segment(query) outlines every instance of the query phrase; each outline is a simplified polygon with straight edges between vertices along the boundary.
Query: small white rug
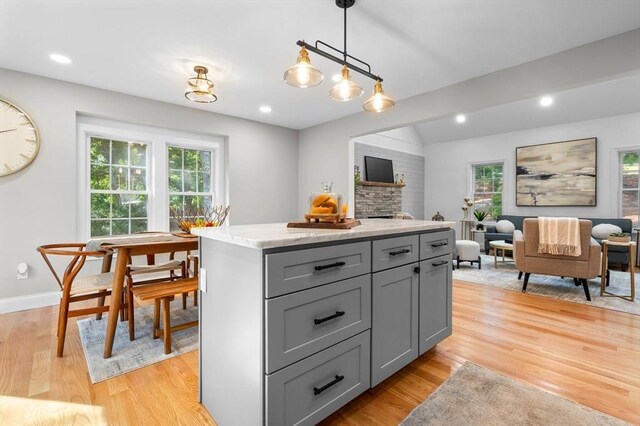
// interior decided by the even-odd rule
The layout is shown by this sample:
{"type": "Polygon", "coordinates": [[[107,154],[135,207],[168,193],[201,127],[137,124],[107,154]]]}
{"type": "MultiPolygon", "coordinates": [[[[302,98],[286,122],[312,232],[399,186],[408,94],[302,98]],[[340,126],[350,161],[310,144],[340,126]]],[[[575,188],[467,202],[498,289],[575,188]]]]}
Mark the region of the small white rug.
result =
{"type": "MultiPolygon", "coordinates": [[[[615,297],[600,297],[600,277],[588,281],[589,288],[592,301],[586,299],[582,285],[575,286],[572,278],[567,277],[563,279],[559,277],[535,274],[531,274],[527,288],[527,293],[540,295],[574,302],[599,307],[640,315],[640,291],[636,291],[634,303],[615,297]]],[[[508,257],[506,263],[501,263],[501,257],[498,257],[498,268],[494,268],[494,256],[481,254],[482,262],[482,269],[478,269],[477,264],[471,265],[467,262],[462,262],[459,269],[453,270],[453,279],[481,284],[518,291],[521,291],[524,277],[518,281],[518,273],[512,260],[508,257]]],[[[610,271],[610,285],[606,288],[612,293],[626,295],[630,294],[630,272],[610,271]]],[[[635,273],[635,283],[640,286],[640,273],[635,273]]]]}
{"type": "MultiPolygon", "coordinates": [[[[164,355],[164,345],[162,339],[153,339],[153,305],[149,305],[135,308],[135,334],[137,338],[133,341],[129,341],[128,322],[118,322],[114,342],[112,356],[107,359],[103,359],[104,344],[106,335],[107,315],[98,321],[93,317],[78,321],[80,336],[92,383],[96,383],[170,358],[180,354],[198,349],[198,327],[194,327],[172,333],[172,352],[164,355]]],[[[198,308],[192,306],[191,298],[187,309],[183,311],[181,301],[177,299],[172,305],[171,316],[171,325],[177,325],[198,319],[198,308]]]]}

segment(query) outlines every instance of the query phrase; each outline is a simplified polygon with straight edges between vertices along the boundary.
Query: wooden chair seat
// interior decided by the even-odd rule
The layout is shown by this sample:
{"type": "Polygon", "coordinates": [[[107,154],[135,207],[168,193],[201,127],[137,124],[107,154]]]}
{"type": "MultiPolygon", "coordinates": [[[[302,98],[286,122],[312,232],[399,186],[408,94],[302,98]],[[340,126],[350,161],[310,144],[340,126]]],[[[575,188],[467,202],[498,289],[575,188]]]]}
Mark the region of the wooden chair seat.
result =
{"type": "Polygon", "coordinates": [[[73,285],[70,290],[70,295],[77,295],[96,292],[102,290],[109,290],[112,286],[114,274],[111,272],[107,273],[103,273],[78,277],[74,280],[73,285]]]}
{"type": "Polygon", "coordinates": [[[198,290],[198,277],[184,278],[167,282],[163,282],[151,284],[139,287],[133,287],[132,292],[136,299],[143,302],[150,300],[154,300],[154,323],[153,332],[154,338],[162,338],[164,342],[164,353],[168,355],[171,351],[171,333],[198,325],[198,321],[192,321],[187,323],[172,326],[170,320],[170,303],[176,295],[198,290]],[[161,302],[163,310],[163,327],[160,329],[160,314],[161,302]]]}

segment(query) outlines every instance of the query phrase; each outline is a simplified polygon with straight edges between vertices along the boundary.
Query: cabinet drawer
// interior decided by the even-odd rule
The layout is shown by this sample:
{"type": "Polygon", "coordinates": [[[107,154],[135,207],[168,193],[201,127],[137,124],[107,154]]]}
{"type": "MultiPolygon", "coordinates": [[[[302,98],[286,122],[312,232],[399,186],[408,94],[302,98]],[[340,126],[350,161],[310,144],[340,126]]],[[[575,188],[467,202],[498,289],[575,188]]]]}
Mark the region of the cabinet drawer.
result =
{"type": "Polygon", "coordinates": [[[445,231],[441,231],[430,233],[420,234],[420,259],[423,260],[447,254],[451,254],[453,252],[454,240],[454,234],[453,230],[449,230],[445,231]]]}
{"type": "Polygon", "coordinates": [[[369,274],[271,299],[265,301],[266,328],[266,365],[268,374],[370,328],[371,320],[371,279],[369,274]]]}
{"type": "Polygon", "coordinates": [[[363,242],[339,245],[303,250],[299,250],[266,255],[266,297],[269,298],[365,274],[371,272],[371,242],[363,242]]]}
{"type": "Polygon", "coordinates": [[[373,241],[372,250],[372,270],[375,272],[418,261],[419,253],[419,238],[417,234],[412,236],[398,237],[373,241]]]}
{"type": "Polygon", "coordinates": [[[366,331],[266,377],[266,409],[267,425],[314,425],[370,387],[370,332],[366,331]]]}

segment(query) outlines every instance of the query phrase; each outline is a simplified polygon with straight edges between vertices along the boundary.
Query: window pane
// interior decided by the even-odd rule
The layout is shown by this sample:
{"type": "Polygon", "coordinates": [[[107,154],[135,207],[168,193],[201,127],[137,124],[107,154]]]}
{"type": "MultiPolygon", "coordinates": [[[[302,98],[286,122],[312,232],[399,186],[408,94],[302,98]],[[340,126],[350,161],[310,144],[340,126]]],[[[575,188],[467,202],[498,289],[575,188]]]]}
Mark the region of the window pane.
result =
{"type": "Polygon", "coordinates": [[[211,192],[211,175],[208,173],[199,173],[199,179],[198,190],[201,192],[211,192]]]}
{"type": "Polygon", "coordinates": [[[198,169],[199,171],[210,172],[211,170],[211,153],[207,151],[200,151],[199,154],[199,160],[198,169]]]}
{"type": "Polygon", "coordinates": [[[129,208],[130,200],[132,196],[123,194],[113,194],[112,197],[113,202],[112,203],[112,218],[129,218],[129,208]]]}
{"type": "Polygon", "coordinates": [[[110,218],[110,194],[91,194],[91,218],[110,218]]]}
{"type": "Polygon", "coordinates": [[[639,191],[635,190],[623,190],[622,193],[622,216],[625,218],[631,219],[634,225],[638,225],[638,217],[640,214],[639,191]]]}
{"type": "Polygon", "coordinates": [[[175,209],[179,209],[183,208],[184,196],[177,195],[173,195],[169,197],[169,203],[170,207],[175,209]]]}
{"type": "MultiPolygon", "coordinates": [[[[195,192],[197,191],[196,186],[196,173],[194,172],[184,170],[184,192],[195,192]]],[[[186,155],[185,158],[186,160],[186,155]]]]}
{"type": "Polygon", "coordinates": [[[112,185],[111,190],[119,190],[124,191],[128,190],[128,178],[129,170],[127,167],[113,166],[111,168],[111,179],[112,185]]]}
{"type": "Polygon", "coordinates": [[[170,192],[182,192],[182,172],[180,171],[172,171],[169,173],[169,177],[168,188],[170,192]]]}
{"type": "Polygon", "coordinates": [[[146,190],[146,169],[140,168],[131,168],[131,191],[142,191],[146,190]]]}
{"type": "Polygon", "coordinates": [[[123,220],[113,220],[112,223],[112,235],[118,235],[129,234],[129,222],[128,218],[123,220]]]}
{"type": "Polygon", "coordinates": [[[638,153],[627,153],[623,155],[622,168],[622,174],[623,188],[628,189],[634,189],[638,188],[638,168],[639,170],[638,157],[639,157],[638,153]]]}
{"type": "Polygon", "coordinates": [[[141,232],[145,232],[148,228],[147,223],[147,219],[132,219],[131,222],[131,233],[141,232]]]}
{"type": "Polygon", "coordinates": [[[121,141],[112,141],[112,164],[121,165],[129,165],[128,151],[129,143],[121,141]]]}
{"type": "Polygon", "coordinates": [[[194,150],[186,149],[184,151],[184,168],[185,170],[196,171],[197,169],[198,155],[198,151],[194,150]]]}
{"type": "Polygon", "coordinates": [[[91,172],[90,183],[90,188],[93,189],[106,190],[110,189],[109,165],[90,165],[91,172]]]}
{"type": "Polygon", "coordinates": [[[110,141],[106,139],[96,138],[91,138],[90,149],[90,162],[96,164],[108,164],[109,162],[110,156],[109,152],[110,148],[110,141]]]}
{"type": "Polygon", "coordinates": [[[132,218],[146,218],[148,215],[148,195],[137,195],[132,198],[130,203],[131,209],[130,214],[132,218]]]}
{"type": "Polygon", "coordinates": [[[91,220],[91,237],[102,236],[110,235],[110,220],[91,220]]]}
{"type": "Polygon", "coordinates": [[[145,144],[137,143],[131,143],[130,146],[130,161],[131,165],[137,166],[146,167],[146,156],[147,148],[145,144]]]}
{"type": "Polygon", "coordinates": [[[169,167],[171,169],[175,169],[182,170],[182,149],[174,147],[168,147],[168,151],[169,167]]]}

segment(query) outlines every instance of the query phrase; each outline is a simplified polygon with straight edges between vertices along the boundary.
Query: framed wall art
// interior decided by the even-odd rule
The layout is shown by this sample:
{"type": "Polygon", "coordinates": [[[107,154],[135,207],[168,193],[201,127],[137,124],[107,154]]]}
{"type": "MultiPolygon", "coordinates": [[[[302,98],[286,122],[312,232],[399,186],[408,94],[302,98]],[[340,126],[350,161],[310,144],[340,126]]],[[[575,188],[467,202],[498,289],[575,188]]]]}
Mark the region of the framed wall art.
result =
{"type": "Polygon", "coordinates": [[[574,140],[527,146],[516,148],[516,206],[597,206],[597,137],[584,139],[574,140]]]}

